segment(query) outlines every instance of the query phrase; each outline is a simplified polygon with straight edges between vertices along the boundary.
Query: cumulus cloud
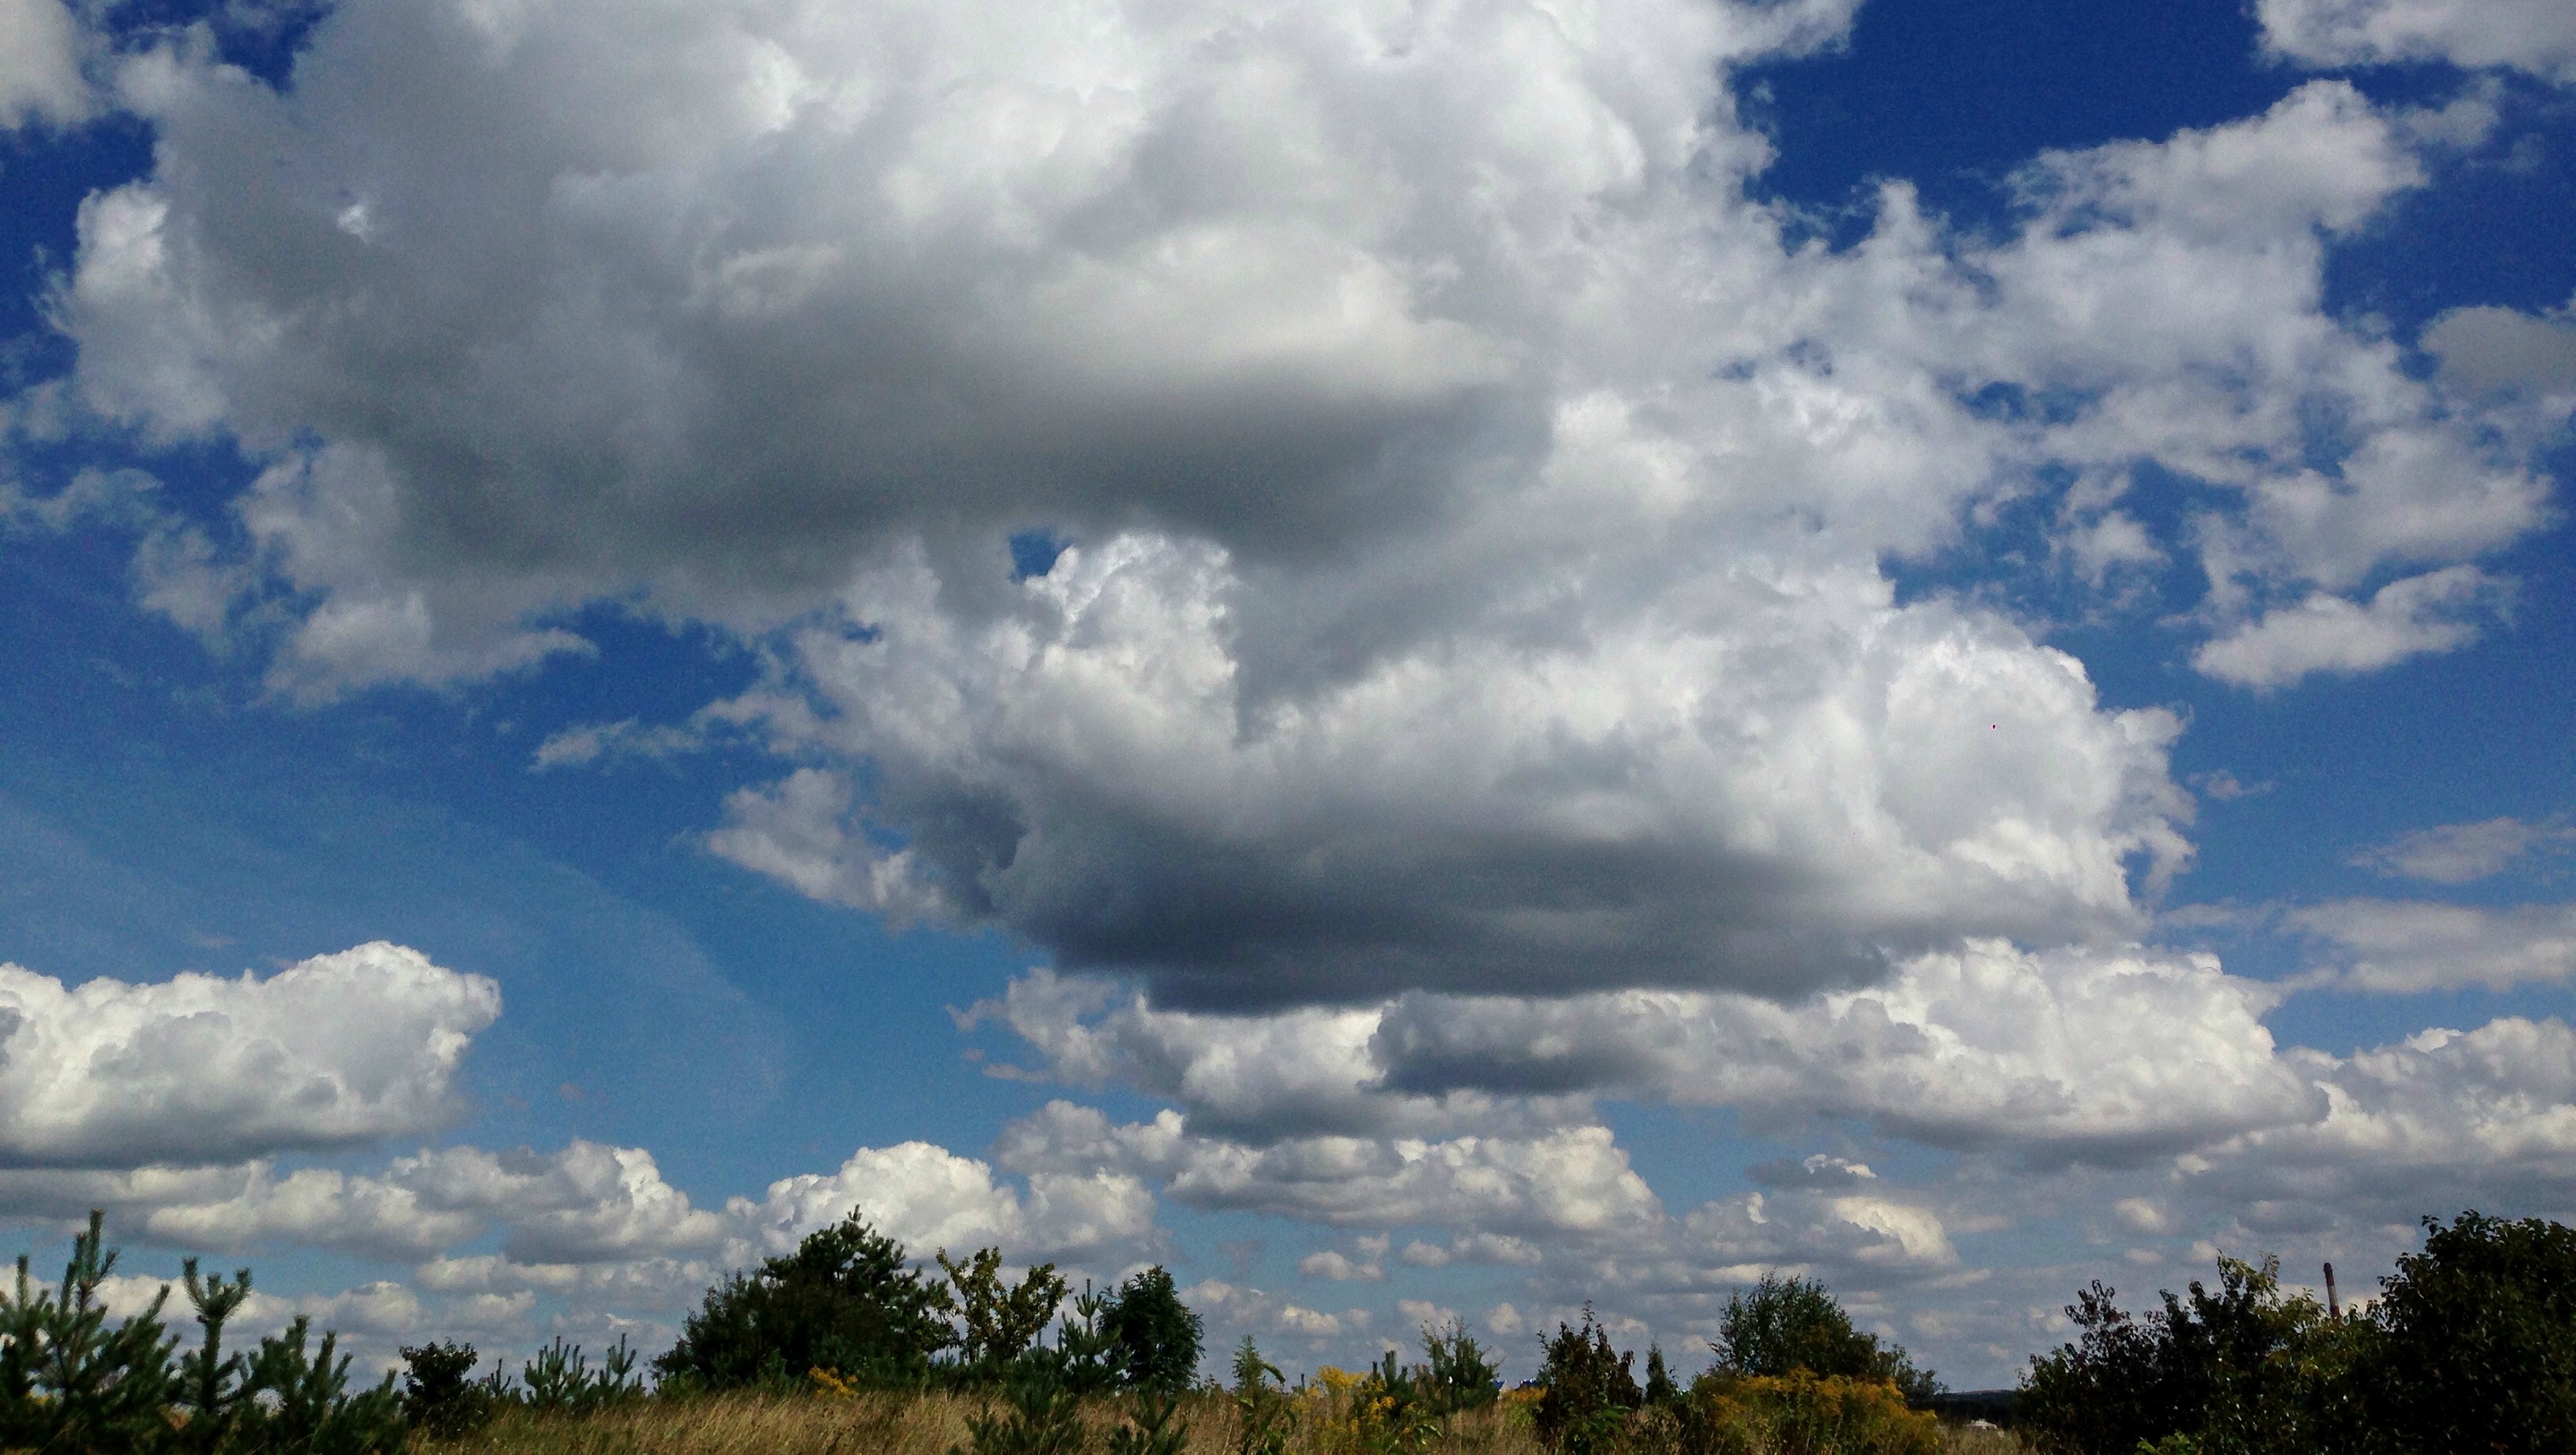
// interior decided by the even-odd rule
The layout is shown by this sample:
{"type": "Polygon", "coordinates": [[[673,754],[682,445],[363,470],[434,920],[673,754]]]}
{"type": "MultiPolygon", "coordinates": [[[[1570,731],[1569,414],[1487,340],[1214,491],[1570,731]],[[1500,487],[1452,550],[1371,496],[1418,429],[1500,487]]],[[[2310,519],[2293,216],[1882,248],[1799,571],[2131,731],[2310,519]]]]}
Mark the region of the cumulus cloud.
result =
{"type": "MultiPolygon", "coordinates": [[[[805,676],[831,707],[814,741],[874,765],[874,813],[916,830],[908,850],[969,919],[995,918],[1054,948],[1059,964],[1146,972],[1164,996],[1208,1002],[1353,995],[1395,984],[1567,989],[1608,979],[1727,984],[1780,993],[1876,975],[1881,944],[1930,944],[1968,932],[2052,935],[2133,926],[2128,861],[2177,862],[2182,801],[2163,770],[2174,721],[2161,711],[2101,712],[2081,666],[2000,624],[1934,604],[1894,609],[1875,579],[1736,580],[1563,643],[1454,642],[1391,659],[1309,701],[1260,703],[1239,657],[1235,567],[1221,552],[1124,536],[1095,549],[1069,548],[1007,618],[967,631],[936,609],[941,583],[922,560],[861,579],[848,606],[865,634],[807,632],[798,643],[805,676]]],[[[836,846],[837,821],[806,828],[844,790],[812,769],[736,814],[763,842],[836,846]]],[[[879,864],[808,853],[774,861],[790,883],[874,882],[879,864]]]]}
{"type": "Polygon", "coordinates": [[[2507,817],[2412,831],[2356,853],[2348,862],[2386,874],[2455,885],[2490,878],[2535,852],[2563,851],[2576,843],[2576,832],[2562,818],[2533,823],[2507,817]]]}
{"type": "Polygon", "coordinates": [[[416,951],[381,942],[310,959],[264,979],[183,974],[161,984],[96,980],[74,987],[15,966],[0,966],[0,1144],[0,1165],[24,1168],[133,1167],[149,1163],[209,1164],[239,1161],[283,1150],[341,1147],[427,1131],[453,1114],[452,1079],[469,1042],[500,1014],[500,990],[490,979],[440,968],[416,951]]]}
{"type": "Polygon", "coordinates": [[[2576,1180],[2576,1033],[2559,1020],[2507,1017],[2466,1032],[2438,1028],[2343,1059],[2303,1052],[2308,1069],[2332,1092],[2328,1113],[2319,1119],[2257,1132],[2184,1166],[2185,1186],[2202,1198],[2237,1208],[2249,1226],[2320,1226],[2343,1220],[2404,1224],[2427,1210],[2498,1204],[2560,1206],[2576,1180]]]}
{"type": "Polygon", "coordinates": [[[2309,65],[2333,66],[2441,59],[2465,67],[2510,66],[2564,83],[2576,82],[2576,19],[2552,0],[2260,0],[2255,9],[2269,49],[2309,65]]]}
{"type": "MultiPolygon", "coordinates": [[[[1725,90],[1731,66],[1831,43],[1850,5],[1608,4],[1578,26],[1537,5],[1415,13],[1347,1],[1117,9],[1080,26],[985,3],[831,16],[771,0],[653,10],[586,1],[523,12],[358,0],[317,25],[282,93],[170,48],[127,57],[119,92],[157,128],[160,166],[83,204],[80,254],[58,302],[87,407],[163,438],[228,435],[270,465],[236,502],[244,561],[168,552],[166,611],[220,624],[250,595],[275,617],[274,682],[310,698],[390,680],[463,681],[586,649],[565,613],[596,599],[766,635],[772,678],[725,711],[795,765],[732,798],[707,847],[818,898],[902,919],[1005,927],[1072,968],[1142,973],[1169,1004],[1363,1000],[1391,986],[1565,993],[1641,984],[1804,995],[1971,936],[2114,943],[2188,851],[2163,712],[2105,710],[2080,665],[1989,609],[1896,599],[1883,560],[1974,545],[1978,509],[2074,478],[2048,556],[2116,599],[2131,568],[2197,551],[2210,580],[2203,668],[2249,683],[2376,666],[2469,640],[2510,586],[2471,565],[2547,518],[2530,442],[2408,371],[2402,349],[2322,311],[2326,250],[2425,179],[2417,134],[2342,82],[2314,82],[2243,122],[2035,160],[2014,178],[2019,215],[1991,236],[1953,236],[1893,183],[1859,246],[1798,249],[1743,185],[1770,157],[1725,90]],[[2147,461],[2208,486],[2173,530],[2126,502],[2147,461]],[[1033,526],[1071,544],[1043,574],[1010,571],[1003,540],[1033,526]]],[[[541,763],[680,743],[691,727],[561,734],[541,763]]]]}
{"type": "Polygon", "coordinates": [[[999,1245],[1016,1254],[1081,1253],[1112,1247],[1140,1247],[1156,1241],[1153,1194],[1131,1172],[1095,1158],[1058,1160],[1064,1165],[1005,1164],[1027,1172],[1027,1195],[994,1178],[990,1165],[917,1140],[886,1148],[862,1148],[832,1174],[802,1174],[774,1182],[763,1199],[734,1198],[727,1207],[766,1253],[790,1252],[804,1234],[846,1216],[855,1208],[880,1229],[918,1252],[999,1245]]]}

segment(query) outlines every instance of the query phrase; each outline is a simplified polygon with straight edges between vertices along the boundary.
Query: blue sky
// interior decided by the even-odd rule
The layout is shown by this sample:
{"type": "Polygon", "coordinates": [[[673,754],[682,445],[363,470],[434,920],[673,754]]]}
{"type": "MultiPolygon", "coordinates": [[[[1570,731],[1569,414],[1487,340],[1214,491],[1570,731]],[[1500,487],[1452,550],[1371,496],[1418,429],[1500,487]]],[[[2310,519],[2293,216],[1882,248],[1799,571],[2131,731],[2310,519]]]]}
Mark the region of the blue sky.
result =
{"type": "Polygon", "coordinates": [[[2008,1382],[2091,1277],[2142,1295],[2235,1251],[2384,1271],[2424,1212],[2569,1213],[2576,586],[2562,486],[2576,460],[2576,28],[2550,4],[1912,4],[1098,7],[1088,23],[1009,24],[1007,7],[151,6],[0,0],[0,829],[0,1217],[40,1253],[103,1205],[146,1274],[191,1251],[252,1262],[272,1316],[314,1310],[379,1354],[424,1336],[665,1340],[706,1281],[857,1205],[922,1251],[991,1242],[1098,1277],[1167,1261],[1218,1333],[1312,1368],[1457,1313],[1527,1371],[1534,1332],[1589,1298],[1633,1341],[1696,1349],[1729,1288],[1771,1268],[1813,1273],[1961,1388],[2008,1382]]]}

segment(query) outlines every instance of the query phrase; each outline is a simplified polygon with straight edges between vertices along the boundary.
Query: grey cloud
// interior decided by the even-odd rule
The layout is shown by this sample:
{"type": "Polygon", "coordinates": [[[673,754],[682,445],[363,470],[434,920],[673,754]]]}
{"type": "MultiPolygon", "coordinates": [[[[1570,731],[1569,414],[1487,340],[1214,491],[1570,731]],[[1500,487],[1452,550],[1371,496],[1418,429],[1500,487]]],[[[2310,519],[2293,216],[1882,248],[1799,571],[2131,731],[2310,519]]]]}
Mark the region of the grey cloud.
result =
{"type": "Polygon", "coordinates": [[[2028,1159],[2132,1164],[2214,1144],[2254,1128],[2300,1122],[2322,1113],[2322,1095],[2282,1056],[2261,1020],[2282,992],[2225,974],[2214,959],[2134,950],[2027,953],[1998,943],[1907,961],[1885,985],[1785,1005],[1744,995],[1633,990],[1549,999],[1413,994],[1359,1008],[1206,1016],[1120,1001],[1105,987],[1035,974],[1015,986],[1003,1012],[1043,1055],[1048,1072],[1079,1083],[1115,1082],[1179,1102],[1191,1131],[1262,1142],[1294,1124],[1306,1135],[1443,1137],[1469,1131],[1519,1139],[1590,1120],[1589,1097],[1617,1095],[1732,1108],[1758,1126],[1816,1117],[1859,1117],[1891,1135],[1958,1150],[2009,1149],[2028,1159]]]}
{"type": "Polygon", "coordinates": [[[2422,347],[2439,360],[2444,380],[2471,392],[2524,389],[2539,393],[2576,388],[2576,319],[2539,317],[2497,307],[2472,307],[2447,311],[2432,322],[2422,335],[2422,347]]]}
{"type": "Polygon", "coordinates": [[[2535,852],[2565,851],[2576,844],[2576,832],[2561,818],[2538,822],[2506,818],[2447,825],[2409,832],[2357,852],[2347,862],[2385,874],[2414,878],[2442,884],[2465,884],[2492,877],[2535,852]]]}
{"type": "Polygon", "coordinates": [[[2576,18],[2551,0],[2296,0],[2259,0],[2256,10],[2268,49],[2310,65],[2380,64],[2438,58],[2465,67],[2510,66],[2563,82],[2576,82],[2576,18]]]}
{"type": "Polygon", "coordinates": [[[95,104],[81,67],[87,41],[73,12],[59,0],[7,0],[0,4],[0,131],[40,121],[61,125],[85,119],[95,104]]]}
{"type": "Polygon", "coordinates": [[[2328,967],[2310,976],[2310,983],[2366,993],[2409,994],[2479,987],[2501,991],[2520,985],[2562,983],[2576,978],[2576,905],[2465,906],[2418,901],[2353,899],[2305,907],[2286,913],[2287,924],[2327,945],[2328,967]]]}

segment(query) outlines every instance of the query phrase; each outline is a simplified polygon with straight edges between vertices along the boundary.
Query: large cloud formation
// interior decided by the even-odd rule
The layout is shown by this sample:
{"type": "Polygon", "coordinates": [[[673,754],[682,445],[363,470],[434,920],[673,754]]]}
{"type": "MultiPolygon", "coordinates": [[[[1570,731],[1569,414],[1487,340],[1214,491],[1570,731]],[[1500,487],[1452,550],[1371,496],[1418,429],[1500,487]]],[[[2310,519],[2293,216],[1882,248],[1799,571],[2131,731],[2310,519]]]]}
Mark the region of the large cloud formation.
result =
{"type": "MultiPolygon", "coordinates": [[[[1006,5],[356,4],[334,8],[274,89],[176,43],[125,56],[117,94],[158,128],[154,173],[83,204],[78,260],[55,302],[87,407],[162,438],[228,435],[270,463],[234,508],[238,550],[191,524],[153,531],[138,562],[143,597],[212,636],[269,632],[274,685],[316,699],[386,680],[461,681],[585,647],[564,613],[598,598],[765,634],[774,680],[713,714],[801,762],[797,774],[739,795],[711,847],[812,894],[903,917],[1006,926],[1076,968],[1139,972],[1180,1001],[1337,999],[1394,985],[1555,993],[1643,984],[1796,994],[1880,978],[1894,959],[1982,937],[2116,944],[2188,850],[2165,713],[2106,710],[2081,666],[1989,607],[1895,596],[1885,560],[1974,548],[1980,511],[2041,506],[2047,570],[2116,611],[2152,571],[2194,555],[2209,588],[2187,613],[2203,672],[2257,689],[2460,647],[2509,610],[2515,583],[2481,562],[2550,518],[2531,452],[2566,411],[2555,393],[2496,401],[2321,308],[2327,250],[2422,180],[2445,135],[2327,80],[2234,125],[2032,160],[2010,227],[1959,235],[1890,183],[1866,239],[1843,251],[1793,242],[1795,215],[1747,194],[1771,144],[1734,117],[1731,69],[1834,42],[1848,4],[1098,4],[1037,19],[1006,5]],[[1073,547],[1014,574],[1002,539],[1035,529],[1073,547]]],[[[557,736],[589,753],[688,736],[637,728],[557,736]]]]}
{"type": "MultiPolygon", "coordinates": [[[[2468,307],[2405,339],[2325,307],[2329,260],[2496,121],[2493,106],[2401,111],[2324,78],[2233,124],[2030,159],[1993,227],[1958,230],[1890,182],[1849,247],[1750,191],[1772,144],[1735,114],[1736,69],[1840,40],[1849,0],[997,4],[350,0],[319,19],[281,87],[223,65],[203,35],[88,46],[49,0],[0,0],[0,25],[44,41],[0,69],[0,116],[70,119],[100,82],[156,132],[152,173],[91,197],[49,315],[78,350],[63,398],[152,442],[230,439],[261,466],[224,521],[183,518],[141,479],[94,473],[41,500],[9,486],[8,519],[134,530],[138,600],[216,642],[252,647],[276,691],[315,702],[389,682],[460,684],[582,650],[581,606],[719,623],[763,653],[760,685],[678,724],[569,724],[538,757],[555,768],[741,733],[780,759],[707,827],[710,850],[827,902],[1022,936],[1055,959],[994,1007],[1062,1081],[1140,1090],[1168,1109],[1130,1123],[1060,1102],[1011,1126],[988,1162],[911,1142],[701,1207],[638,1148],[429,1149],[368,1172],[282,1166],[275,1154],[416,1133],[441,1105],[453,1048],[491,1018],[466,977],[412,976],[362,1065],[271,981],[116,988],[95,1020],[50,982],[17,983],[8,1075],[35,1077],[0,1132],[15,1207],[109,1201],[213,1247],[289,1238],[426,1261],[417,1282],[508,1319],[534,1290],[663,1303],[710,1265],[776,1248],[855,1201],[905,1237],[1107,1258],[1156,1246],[1156,1197],[1332,1226],[1327,1272],[1483,1262],[1687,1301],[1758,1265],[1827,1268],[1868,1290],[1963,1277],[1962,1231],[1999,1215],[1832,1153],[1757,1170],[1758,1190],[1668,1211],[1597,1113],[1611,1096],[1720,1108],[1758,1129],[1840,1124],[2119,1193],[2139,1237],[2219,1206],[2269,1227],[2337,1217],[2356,1186],[2568,1187],[2566,1028],[2513,1017],[2341,1056],[2275,1045],[2262,1020],[2281,991],[2139,943],[2190,845],[2192,806],[2168,773],[2178,715],[2104,702],[2085,666],[1986,591],[1899,594],[1891,562],[1960,562],[1977,579],[2035,573],[2078,613],[2160,621],[2204,678],[2257,693],[2457,650],[2509,618],[2508,550],[2554,520],[2542,457],[2576,407],[2567,318],[2468,307]],[[291,1105],[240,1092],[254,1062],[309,1090],[291,1105]],[[198,1079],[90,1075],[119,1056],[198,1079]]],[[[2348,900],[2296,913],[2347,987],[2393,991],[2566,978],[2566,914],[2348,900]]],[[[2310,66],[2440,57],[2569,79],[2566,9],[2536,0],[2263,0],[2266,45],[2310,66]]],[[[1367,1321],[1226,1284],[1220,1302],[1272,1327],[1355,1332],[1367,1321]]],[[[2446,882],[2505,852],[2496,835],[2391,850],[2400,871],[2446,882]]]]}

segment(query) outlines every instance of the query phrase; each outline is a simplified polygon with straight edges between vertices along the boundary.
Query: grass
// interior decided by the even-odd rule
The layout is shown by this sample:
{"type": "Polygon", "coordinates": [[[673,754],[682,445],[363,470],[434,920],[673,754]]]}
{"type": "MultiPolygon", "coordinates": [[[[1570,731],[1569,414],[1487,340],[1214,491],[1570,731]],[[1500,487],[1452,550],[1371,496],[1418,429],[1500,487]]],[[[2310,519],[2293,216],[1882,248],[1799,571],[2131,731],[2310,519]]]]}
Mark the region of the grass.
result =
{"type": "MultiPolygon", "coordinates": [[[[767,1396],[742,1394],[669,1401],[645,1400],[582,1416],[548,1416],[514,1408],[475,1434],[454,1442],[414,1441],[420,1455],[793,1455],[946,1455],[969,1444],[968,1416],[984,1407],[980,1398],[964,1395],[767,1396]]],[[[1427,1455],[1543,1455],[1524,1410],[1502,1407],[1457,1416],[1427,1455]]],[[[1197,1395],[1185,1401],[1189,1455],[1236,1455],[1236,1423],[1231,1405],[1219,1396],[1197,1395]]],[[[1944,1427],[1945,1455],[2019,1455],[2021,1445],[2009,1432],[1944,1427]]],[[[1301,1420],[1289,1455],[1355,1455],[1315,1420],[1301,1420]]],[[[1086,1410],[1096,1449],[1121,1420],[1119,1402],[1102,1401],[1086,1410]]]]}

